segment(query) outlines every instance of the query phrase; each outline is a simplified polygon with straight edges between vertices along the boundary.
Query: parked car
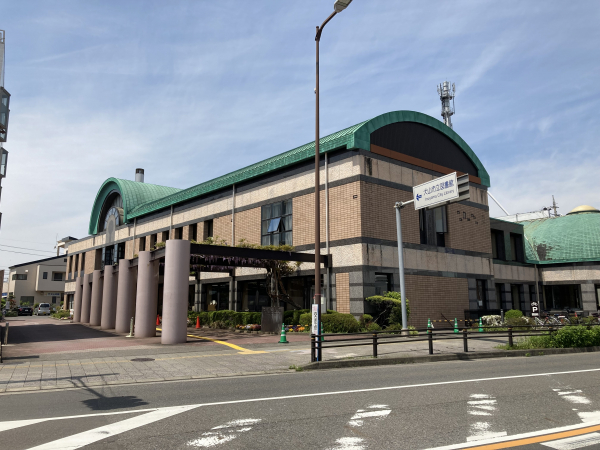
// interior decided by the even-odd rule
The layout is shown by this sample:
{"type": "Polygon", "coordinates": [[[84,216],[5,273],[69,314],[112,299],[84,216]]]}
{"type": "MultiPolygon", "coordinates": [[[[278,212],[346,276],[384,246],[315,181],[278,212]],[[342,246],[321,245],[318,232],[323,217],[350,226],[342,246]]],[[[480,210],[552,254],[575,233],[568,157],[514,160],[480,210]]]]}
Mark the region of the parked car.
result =
{"type": "Polygon", "coordinates": [[[50,315],[51,313],[51,308],[49,303],[40,303],[38,307],[35,310],[35,314],[39,316],[42,315],[50,315]]]}
{"type": "Polygon", "coordinates": [[[18,316],[23,315],[27,315],[31,316],[33,315],[33,311],[32,307],[28,306],[19,306],[17,310],[17,314],[18,316]]]}

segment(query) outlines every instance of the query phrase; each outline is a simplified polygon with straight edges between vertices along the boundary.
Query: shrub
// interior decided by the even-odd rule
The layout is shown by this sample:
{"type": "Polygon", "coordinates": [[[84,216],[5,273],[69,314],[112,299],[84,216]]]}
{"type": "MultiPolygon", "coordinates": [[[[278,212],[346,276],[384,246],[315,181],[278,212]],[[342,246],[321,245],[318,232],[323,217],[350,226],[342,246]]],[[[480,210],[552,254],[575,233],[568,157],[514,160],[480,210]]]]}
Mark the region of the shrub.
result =
{"type": "MultiPolygon", "coordinates": [[[[353,315],[349,314],[335,313],[337,314],[326,314],[321,316],[323,327],[325,333],[349,333],[358,332],[360,328],[359,322],[355,319],[353,315]]],[[[300,316],[300,325],[308,327],[312,326],[312,317],[311,313],[305,313],[300,316]]]]}
{"type": "MultiPolygon", "coordinates": [[[[583,347],[600,346],[600,327],[572,326],[565,326],[558,331],[547,335],[528,337],[516,343],[513,347],[515,349],[550,348],[562,348],[583,347]]],[[[502,347],[508,348],[506,345],[502,347]]]]}
{"type": "Polygon", "coordinates": [[[360,317],[359,322],[362,328],[367,328],[369,324],[370,324],[373,322],[373,318],[371,315],[367,314],[364,314],[360,317]]]}
{"type": "Polygon", "coordinates": [[[6,311],[5,316],[6,317],[17,317],[18,315],[17,311],[13,310],[8,310],[10,311],[6,311]]]}
{"type": "Polygon", "coordinates": [[[232,328],[237,325],[260,324],[261,322],[261,313],[253,312],[239,312],[228,310],[220,310],[222,311],[200,312],[188,312],[188,326],[195,326],[198,316],[202,326],[207,326],[213,328],[232,328]]]}
{"type": "Polygon", "coordinates": [[[488,316],[483,316],[481,317],[483,325],[486,326],[500,326],[502,325],[501,316],[499,315],[486,315],[488,316]]]}
{"type": "Polygon", "coordinates": [[[309,312],[309,310],[307,309],[302,309],[298,310],[284,311],[284,324],[289,325],[299,325],[300,323],[300,317],[301,315],[309,312]]]}
{"type": "MultiPolygon", "coordinates": [[[[401,294],[397,292],[389,291],[391,292],[386,292],[381,296],[378,295],[366,298],[365,301],[374,306],[377,311],[377,316],[374,320],[381,326],[397,323],[402,323],[401,294]]],[[[407,298],[406,301],[407,321],[410,316],[409,300],[407,298]]]]}
{"type": "MultiPolygon", "coordinates": [[[[398,331],[402,330],[402,324],[400,323],[393,323],[395,324],[391,324],[384,329],[384,331],[398,331]]],[[[414,326],[408,326],[407,328],[409,331],[409,335],[419,335],[419,333],[415,328],[414,326]]]]}
{"type": "Polygon", "coordinates": [[[519,310],[516,310],[512,309],[506,312],[505,312],[504,316],[505,320],[516,318],[520,318],[523,317],[523,313],[519,310]]]}
{"type": "Polygon", "coordinates": [[[59,319],[67,317],[70,317],[70,311],[60,310],[58,310],[50,316],[59,319]]]}
{"type": "Polygon", "coordinates": [[[332,310],[326,310],[327,314],[336,314],[339,312],[332,310]]]}
{"type": "Polygon", "coordinates": [[[378,324],[374,322],[370,322],[366,327],[366,330],[369,331],[380,331],[383,329],[378,324]]]}

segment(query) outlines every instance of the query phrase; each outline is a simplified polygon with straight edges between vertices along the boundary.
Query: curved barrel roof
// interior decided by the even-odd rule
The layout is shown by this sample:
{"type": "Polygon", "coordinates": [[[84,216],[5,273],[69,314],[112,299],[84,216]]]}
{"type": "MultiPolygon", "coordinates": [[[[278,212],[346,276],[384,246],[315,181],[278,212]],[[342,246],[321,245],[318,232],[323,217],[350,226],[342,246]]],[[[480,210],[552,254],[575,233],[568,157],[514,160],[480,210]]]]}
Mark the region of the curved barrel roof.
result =
{"type": "MultiPolygon", "coordinates": [[[[483,165],[470,147],[457,133],[440,121],[430,116],[412,111],[396,111],[383,114],[324,137],[320,138],[320,152],[324,153],[341,149],[362,149],[370,152],[370,136],[372,132],[386,125],[397,122],[416,122],[433,128],[447,136],[462,150],[478,169],[478,176],[481,180],[483,185],[490,187],[490,178],[483,165]]],[[[194,198],[268,173],[301,162],[314,158],[314,140],[304,145],[238,170],[214,179],[146,203],[140,204],[130,211],[127,217],[132,219],[194,198]]]]}
{"type": "Polygon", "coordinates": [[[97,234],[98,230],[99,215],[105,200],[111,192],[116,190],[120,193],[123,202],[124,220],[126,223],[130,217],[130,212],[138,206],[168,196],[181,190],[181,189],[121,179],[111,177],[104,182],[97,193],[91,213],[89,225],[89,234],[97,234]]]}

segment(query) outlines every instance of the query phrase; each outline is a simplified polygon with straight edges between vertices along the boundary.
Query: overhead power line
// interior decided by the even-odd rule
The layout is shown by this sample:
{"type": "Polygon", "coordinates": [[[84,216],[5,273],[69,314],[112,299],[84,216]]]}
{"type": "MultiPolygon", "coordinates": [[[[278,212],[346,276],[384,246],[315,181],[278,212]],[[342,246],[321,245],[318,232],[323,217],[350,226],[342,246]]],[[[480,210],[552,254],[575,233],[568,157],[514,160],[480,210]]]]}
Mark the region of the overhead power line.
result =
{"type": "MultiPolygon", "coordinates": [[[[22,252],[7,250],[0,249],[0,252],[7,252],[14,253],[31,255],[41,257],[47,257],[48,259],[48,255],[33,254],[31,253],[22,252]]],[[[66,256],[64,255],[58,255],[61,256],[66,256]]]]}
{"type": "Polygon", "coordinates": [[[51,253],[55,253],[53,251],[49,251],[36,249],[26,248],[14,246],[12,246],[4,244],[0,244],[0,246],[5,247],[20,249],[22,249],[36,251],[51,253]]]}

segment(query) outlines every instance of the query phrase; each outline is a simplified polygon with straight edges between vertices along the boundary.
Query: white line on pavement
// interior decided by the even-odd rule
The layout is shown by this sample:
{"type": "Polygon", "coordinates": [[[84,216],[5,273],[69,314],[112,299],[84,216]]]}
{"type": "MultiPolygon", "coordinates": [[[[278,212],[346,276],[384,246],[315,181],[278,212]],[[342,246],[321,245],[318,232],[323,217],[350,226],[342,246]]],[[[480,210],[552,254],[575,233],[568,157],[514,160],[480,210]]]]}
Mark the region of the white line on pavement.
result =
{"type": "Polygon", "coordinates": [[[552,448],[556,450],[573,450],[600,444],[600,433],[589,433],[589,434],[562,439],[546,443],[541,443],[541,445],[546,446],[552,448]]]}
{"type": "Polygon", "coordinates": [[[193,405],[191,406],[185,406],[169,407],[163,408],[125,420],[100,427],[70,436],[43,444],[29,449],[30,450],[74,450],[96,442],[166,418],[198,407],[193,405]]]}

